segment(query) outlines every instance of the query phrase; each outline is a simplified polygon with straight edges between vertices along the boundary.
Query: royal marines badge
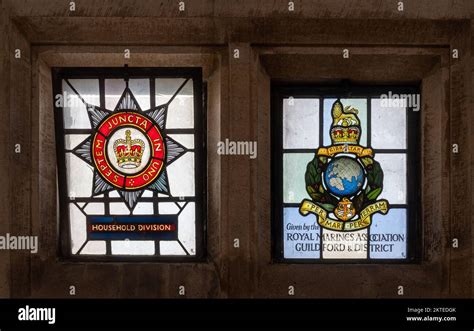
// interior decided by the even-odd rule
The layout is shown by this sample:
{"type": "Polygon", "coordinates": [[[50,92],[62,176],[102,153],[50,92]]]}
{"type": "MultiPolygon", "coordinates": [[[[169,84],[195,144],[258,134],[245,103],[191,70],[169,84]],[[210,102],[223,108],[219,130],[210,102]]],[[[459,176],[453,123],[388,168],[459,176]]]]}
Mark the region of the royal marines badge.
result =
{"type": "Polygon", "coordinates": [[[350,106],[344,107],[339,99],[334,102],[331,109],[332,121],[330,128],[331,146],[321,147],[317,150],[315,157],[307,166],[305,177],[306,188],[311,200],[304,199],[300,206],[300,212],[304,217],[310,213],[317,215],[319,225],[327,229],[337,231],[354,231],[366,228],[371,225],[371,215],[375,213],[387,214],[389,207],[388,200],[377,200],[383,189],[383,172],[381,166],[374,158],[374,153],[372,149],[359,144],[362,131],[357,109],[350,106]]]}

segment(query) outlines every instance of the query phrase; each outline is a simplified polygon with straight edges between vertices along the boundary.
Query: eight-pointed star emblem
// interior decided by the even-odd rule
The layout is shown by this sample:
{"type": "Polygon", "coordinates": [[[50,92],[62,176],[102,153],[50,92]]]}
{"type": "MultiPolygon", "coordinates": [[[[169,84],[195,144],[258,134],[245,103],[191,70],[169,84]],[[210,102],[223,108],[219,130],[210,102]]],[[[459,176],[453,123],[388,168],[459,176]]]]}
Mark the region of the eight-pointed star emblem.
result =
{"type": "Polygon", "coordinates": [[[141,109],[126,80],[126,86],[114,110],[110,110],[87,103],[68,81],[67,83],[82,101],[86,107],[91,126],[91,134],[72,151],[78,157],[93,167],[94,171],[92,192],[92,196],[100,195],[113,190],[117,191],[132,212],[138,199],[143,193],[145,189],[168,195],[170,194],[167,172],[167,167],[186,152],[185,147],[166,135],[166,121],[168,106],[172,101],[173,97],[165,104],[146,110],[141,109]]]}

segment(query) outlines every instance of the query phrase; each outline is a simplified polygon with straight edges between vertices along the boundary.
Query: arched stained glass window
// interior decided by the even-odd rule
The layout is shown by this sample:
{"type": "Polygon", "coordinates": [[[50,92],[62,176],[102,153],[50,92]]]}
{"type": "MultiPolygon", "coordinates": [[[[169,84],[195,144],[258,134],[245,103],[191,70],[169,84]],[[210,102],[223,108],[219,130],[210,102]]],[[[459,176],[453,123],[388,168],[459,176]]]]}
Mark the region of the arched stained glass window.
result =
{"type": "Polygon", "coordinates": [[[273,229],[274,257],[276,261],[293,262],[407,262],[416,261],[418,257],[419,182],[419,128],[420,96],[417,88],[385,87],[363,87],[339,89],[315,87],[280,86],[273,89],[272,132],[273,153],[272,158],[273,229]]]}
{"type": "Polygon", "coordinates": [[[60,206],[60,226],[62,254],[67,257],[82,259],[124,260],[129,259],[198,259],[204,256],[205,182],[202,163],[204,154],[202,78],[200,69],[74,68],[53,69],[55,113],[57,133],[60,206]]]}

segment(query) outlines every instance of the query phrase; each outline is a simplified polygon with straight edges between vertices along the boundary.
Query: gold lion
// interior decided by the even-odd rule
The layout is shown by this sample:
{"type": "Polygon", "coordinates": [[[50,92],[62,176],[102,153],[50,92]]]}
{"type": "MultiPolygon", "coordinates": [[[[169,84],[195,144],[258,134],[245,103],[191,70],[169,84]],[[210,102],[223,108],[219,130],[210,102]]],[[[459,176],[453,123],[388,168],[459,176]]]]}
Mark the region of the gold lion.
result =
{"type": "Polygon", "coordinates": [[[338,100],[336,100],[332,107],[333,126],[341,126],[346,127],[354,125],[359,125],[360,123],[359,119],[357,116],[358,110],[350,106],[343,107],[342,103],[338,100]]]}

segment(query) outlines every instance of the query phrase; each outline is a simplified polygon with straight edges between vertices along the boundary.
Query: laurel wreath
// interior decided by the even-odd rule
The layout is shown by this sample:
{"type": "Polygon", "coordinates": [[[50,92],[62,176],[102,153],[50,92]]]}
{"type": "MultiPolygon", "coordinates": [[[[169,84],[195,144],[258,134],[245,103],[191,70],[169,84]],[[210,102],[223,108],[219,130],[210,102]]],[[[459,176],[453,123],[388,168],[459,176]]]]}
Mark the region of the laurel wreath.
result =
{"type": "MultiPolygon", "coordinates": [[[[339,199],[329,193],[324,187],[322,181],[322,176],[328,165],[330,158],[323,156],[314,155],[316,156],[308,163],[305,175],[305,182],[307,191],[314,203],[318,204],[327,211],[332,212],[338,204],[339,199]]],[[[379,163],[370,157],[364,157],[359,159],[362,163],[366,172],[367,180],[367,184],[366,188],[360,191],[352,200],[354,206],[357,210],[361,210],[376,200],[381,193],[383,188],[383,172],[379,163]]]]}

